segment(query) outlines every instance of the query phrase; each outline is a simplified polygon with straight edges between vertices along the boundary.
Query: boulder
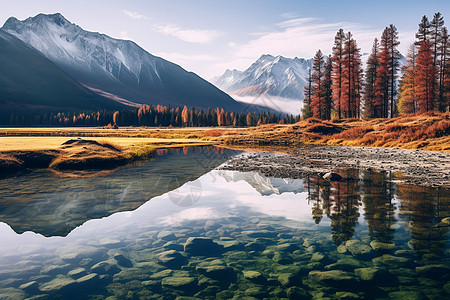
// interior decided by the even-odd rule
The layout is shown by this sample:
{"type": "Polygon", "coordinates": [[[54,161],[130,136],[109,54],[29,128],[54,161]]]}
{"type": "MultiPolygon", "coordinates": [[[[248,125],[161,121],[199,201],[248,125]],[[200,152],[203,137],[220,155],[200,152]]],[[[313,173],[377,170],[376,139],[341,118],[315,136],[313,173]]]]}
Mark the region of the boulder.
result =
{"type": "Polygon", "coordinates": [[[49,282],[42,284],[39,289],[43,292],[50,293],[52,293],[64,291],[75,289],[76,285],[77,285],[75,280],[70,277],[66,276],[59,276],[49,282]]]}
{"type": "Polygon", "coordinates": [[[212,265],[210,266],[205,267],[199,266],[197,266],[196,270],[201,274],[207,277],[218,281],[225,282],[236,282],[237,276],[237,275],[233,268],[227,266],[219,265],[212,265]]]}
{"type": "Polygon", "coordinates": [[[372,241],[370,244],[370,245],[374,251],[381,252],[388,252],[395,248],[395,244],[391,243],[385,243],[377,241],[372,241]]]}
{"type": "Polygon", "coordinates": [[[244,278],[254,283],[259,284],[264,284],[268,281],[267,280],[260,272],[254,271],[243,271],[244,278]]]}
{"type": "Polygon", "coordinates": [[[169,250],[161,253],[157,255],[158,260],[165,266],[172,269],[178,269],[183,265],[187,264],[187,259],[179,252],[175,250],[169,250]]]}
{"type": "Polygon", "coordinates": [[[362,242],[358,240],[347,240],[345,246],[346,244],[346,249],[354,256],[361,258],[367,257],[371,255],[372,249],[371,247],[362,242]]]}
{"type": "Polygon", "coordinates": [[[117,261],[118,265],[125,267],[133,267],[133,264],[130,259],[129,259],[122,254],[121,254],[115,253],[117,254],[114,254],[113,258],[117,261]]]}
{"type": "Polygon", "coordinates": [[[304,289],[296,286],[294,286],[287,289],[286,293],[289,300],[308,300],[312,298],[310,294],[304,289]]]}
{"type": "Polygon", "coordinates": [[[356,275],[360,280],[365,281],[384,281],[382,280],[386,278],[386,275],[389,275],[386,271],[378,268],[372,268],[368,267],[370,268],[358,268],[354,270],[356,275]]]}
{"type": "Polygon", "coordinates": [[[183,291],[190,290],[191,290],[197,287],[197,280],[196,278],[188,277],[166,277],[162,279],[161,284],[164,288],[170,288],[183,291]]]}
{"type": "Polygon", "coordinates": [[[330,271],[312,271],[309,273],[309,277],[314,280],[322,284],[327,285],[339,287],[345,286],[349,286],[353,285],[357,283],[355,276],[351,273],[339,270],[332,270],[330,271]]]}
{"type": "Polygon", "coordinates": [[[213,240],[209,238],[199,237],[189,237],[184,246],[184,251],[192,255],[199,256],[213,256],[219,254],[223,249],[224,248],[213,241],[213,240]]]}

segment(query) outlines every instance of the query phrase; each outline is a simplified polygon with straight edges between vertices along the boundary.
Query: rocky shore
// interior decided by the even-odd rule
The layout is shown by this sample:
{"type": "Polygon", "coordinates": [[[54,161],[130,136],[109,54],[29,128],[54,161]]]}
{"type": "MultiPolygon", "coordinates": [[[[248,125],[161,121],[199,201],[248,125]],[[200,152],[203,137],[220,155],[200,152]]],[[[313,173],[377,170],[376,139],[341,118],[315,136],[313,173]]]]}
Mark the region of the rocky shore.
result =
{"type": "Polygon", "coordinates": [[[310,146],[290,151],[290,155],[258,153],[246,154],[235,157],[220,169],[243,171],[256,171],[268,176],[284,178],[302,178],[308,176],[320,175],[343,168],[354,168],[394,173],[406,183],[410,184],[435,187],[450,188],[450,153],[442,152],[415,150],[410,150],[394,148],[360,147],[332,146],[310,146]]]}

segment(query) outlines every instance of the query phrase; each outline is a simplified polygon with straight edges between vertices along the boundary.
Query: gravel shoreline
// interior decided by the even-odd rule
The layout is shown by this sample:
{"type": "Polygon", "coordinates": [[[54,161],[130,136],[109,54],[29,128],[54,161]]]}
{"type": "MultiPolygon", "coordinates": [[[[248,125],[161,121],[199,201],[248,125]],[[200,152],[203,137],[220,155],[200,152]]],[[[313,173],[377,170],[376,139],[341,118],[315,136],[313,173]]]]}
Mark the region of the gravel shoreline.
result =
{"type": "Polygon", "coordinates": [[[260,153],[254,153],[236,156],[219,168],[226,170],[249,171],[256,171],[268,176],[283,178],[301,178],[306,176],[321,175],[340,168],[348,168],[371,169],[375,171],[382,171],[401,172],[406,178],[404,182],[410,184],[435,187],[450,188],[450,153],[430,151],[400,149],[396,148],[360,147],[334,146],[317,146],[313,145],[303,148],[295,149],[287,155],[260,153]]]}

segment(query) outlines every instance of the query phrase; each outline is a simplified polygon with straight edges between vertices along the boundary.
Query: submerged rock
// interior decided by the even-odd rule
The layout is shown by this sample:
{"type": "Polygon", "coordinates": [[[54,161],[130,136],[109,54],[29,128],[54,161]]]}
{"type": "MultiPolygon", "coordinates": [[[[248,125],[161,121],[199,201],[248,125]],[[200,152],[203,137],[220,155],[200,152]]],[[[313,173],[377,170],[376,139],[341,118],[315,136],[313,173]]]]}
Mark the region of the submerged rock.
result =
{"type": "Polygon", "coordinates": [[[312,271],[309,273],[309,277],[316,281],[326,285],[339,286],[337,287],[344,286],[349,286],[357,283],[355,276],[351,273],[339,270],[333,270],[329,271],[312,271]]]}
{"type": "Polygon", "coordinates": [[[254,283],[259,284],[263,284],[267,282],[267,280],[260,272],[254,271],[243,271],[244,278],[254,283]]]}
{"type": "Polygon", "coordinates": [[[408,265],[410,262],[408,258],[400,257],[393,256],[388,254],[384,254],[384,255],[374,258],[372,261],[375,266],[382,267],[386,267],[394,269],[402,267],[408,265]]]}
{"type": "Polygon", "coordinates": [[[233,268],[221,265],[213,265],[204,267],[200,266],[197,266],[196,270],[201,274],[207,277],[218,281],[227,282],[236,282],[237,276],[237,275],[233,268]]]}
{"type": "Polygon", "coordinates": [[[370,245],[372,248],[374,250],[378,252],[388,252],[395,248],[395,244],[391,243],[385,243],[377,241],[372,241],[370,244],[370,245]]]}
{"type": "Polygon", "coordinates": [[[175,250],[169,250],[161,253],[157,255],[158,260],[164,265],[169,268],[176,269],[178,269],[183,265],[187,264],[187,259],[179,252],[175,250]]]}
{"type": "Polygon", "coordinates": [[[65,276],[59,276],[49,282],[45,283],[40,286],[40,291],[50,293],[54,292],[58,292],[63,290],[65,291],[70,289],[74,289],[76,285],[76,281],[73,279],[69,277],[65,276]]]}
{"type": "Polygon", "coordinates": [[[198,237],[189,237],[184,246],[184,251],[192,255],[205,256],[211,256],[219,254],[223,249],[223,247],[216,243],[211,239],[210,238],[198,237]]]}
{"type": "Polygon", "coordinates": [[[384,281],[382,280],[386,278],[386,275],[388,275],[386,271],[378,268],[359,268],[355,269],[355,271],[356,276],[361,280],[366,281],[384,281]]]}
{"type": "Polygon", "coordinates": [[[289,300],[308,300],[312,298],[311,296],[306,290],[296,286],[295,286],[287,289],[286,293],[289,300]]]}
{"type": "Polygon", "coordinates": [[[127,267],[132,267],[133,265],[133,264],[130,259],[126,258],[124,255],[120,254],[114,254],[114,258],[120,266],[127,267]]]}
{"type": "Polygon", "coordinates": [[[358,240],[347,240],[345,244],[347,250],[354,256],[356,256],[362,258],[370,256],[372,249],[371,247],[358,240]]]}
{"type": "Polygon", "coordinates": [[[197,280],[196,278],[188,277],[164,277],[161,282],[162,286],[167,288],[171,288],[184,291],[186,290],[190,290],[194,289],[197,285],[197,280]]]}

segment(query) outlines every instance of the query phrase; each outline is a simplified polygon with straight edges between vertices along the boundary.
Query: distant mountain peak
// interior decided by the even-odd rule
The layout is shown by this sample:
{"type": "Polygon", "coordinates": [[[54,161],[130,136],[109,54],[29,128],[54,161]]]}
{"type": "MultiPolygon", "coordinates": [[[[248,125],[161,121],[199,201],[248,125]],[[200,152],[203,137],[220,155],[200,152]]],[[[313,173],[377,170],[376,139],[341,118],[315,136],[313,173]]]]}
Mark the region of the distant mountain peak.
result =
{"type": "Polygon", "coordinates": [[[264,95],[295,99],[299,100],[303,99],[303,89],[306,84],[306,80],[308,75],[308,68],[312,68],[312,59],[296,58],[289,58],[279,55],[275,56],[268,54],[264,54],[249,67],[244,71],[239,71],[235,70],[231,71],[227,70],[223,75],[215,79],[214,82],[218,87],[234,95],[241,96],[257,96],[264,95]]]}

